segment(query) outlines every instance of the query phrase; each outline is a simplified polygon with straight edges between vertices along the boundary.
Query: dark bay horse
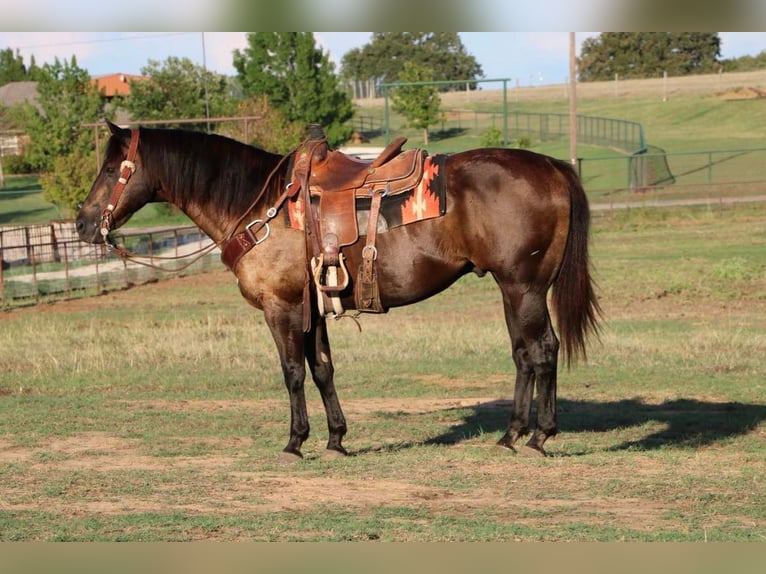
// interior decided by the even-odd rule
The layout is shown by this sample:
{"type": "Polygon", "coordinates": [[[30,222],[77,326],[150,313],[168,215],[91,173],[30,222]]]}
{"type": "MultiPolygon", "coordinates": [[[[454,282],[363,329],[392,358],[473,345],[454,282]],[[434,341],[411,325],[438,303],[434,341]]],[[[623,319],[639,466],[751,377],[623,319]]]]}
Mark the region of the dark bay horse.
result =
{"type": "MultiPolygon", "coordinates": [[[[412,304],[442,291],[467,272],[490,273],[500,288],[516,373],[513,407],[508,428],[498,444],[511,449],[519,438],[530,433],[530,415],[535,385],[537,390],[537,422],[529,440],[520,452],[542,455],[544,442],[557,432],[556,399],[559,341],[553,329],[546,298],[550,290],[565,359],[584,355],[587,336],[597,330],[600,311],[591,280],[588,256],[589,206],[577,175],[568,163],[528,151],[509,149],[477,149],[449,155],[445,165],[447,212],[443,216],[378,232],[376,260],[381,301],[386,308],[412,304]]],[[[188,131],[139,128],[131,131],[110,124],[111,135],[100,172],[75,222],[82,241],[104,243],[110,229],[117,228],[148,202],[168,202],[177,206],[217,243],[221,245],[255,219],[264,219],[288,183],[287,158],[220,136],[188,131]]],[[[334,371],[325,321],[313,307],[308,330],[304,315],[304,287],[308,268],[305,232],[291,228],[284,217],[273,218],[268,236],[241,258],[233,269],[242,295],[252,305],[262,310],[278,351],[291,406],[290,438],[283,452],[301,458],[301,446],[310,434],[304,391],[306,364],[323,399],[329,430],[328,453],[347,454],[341,442],[348,429],[333,382],[334,371]]],[[[365,237],[344,250],[350,277],[356,277],[365,237]]],[[[344,309],[354,309],[353,281],[342,297],[344,309]]]]}

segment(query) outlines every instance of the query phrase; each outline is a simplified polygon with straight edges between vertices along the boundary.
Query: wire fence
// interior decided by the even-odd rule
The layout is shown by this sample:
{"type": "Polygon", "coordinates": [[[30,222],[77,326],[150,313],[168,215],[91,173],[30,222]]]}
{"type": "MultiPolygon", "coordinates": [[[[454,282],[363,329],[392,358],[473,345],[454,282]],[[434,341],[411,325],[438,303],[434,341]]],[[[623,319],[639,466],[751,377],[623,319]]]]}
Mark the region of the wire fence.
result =
{"type": "Polygon", "coordinates": [[[125,230],[116,236],[117,241],[134,253],[142,256],[143,264],[121,259],[103,245],[86,244],[78,239],[73,221],[64,220],[42,225],[33,225],[0,229],[0,302],[4,308],[32,305],[47,301],[89,296],[155,281],[164,278],[222,268],[216,249],[179,272],[182,261],[176,260],[211,245],[211,240],[196,226],[172,227],[148,230],[125,230]]]}

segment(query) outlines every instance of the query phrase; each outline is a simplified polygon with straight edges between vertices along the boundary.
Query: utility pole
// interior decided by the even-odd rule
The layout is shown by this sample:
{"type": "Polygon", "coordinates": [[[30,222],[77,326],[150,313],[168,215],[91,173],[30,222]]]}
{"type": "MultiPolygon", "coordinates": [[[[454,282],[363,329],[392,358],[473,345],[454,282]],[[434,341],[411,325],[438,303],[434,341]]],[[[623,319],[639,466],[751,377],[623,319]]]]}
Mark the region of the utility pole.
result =
{"type": "Polygon", "coordinates": [[[569,97],[570,130],[570,161],[573,167],[577,168],[577,126],[576,103],[576,67],[575,44],[575,32],[570,32],[569,43],[569,84],[570,82],[569,97]]]}
{"type": "Polygon", "coordinates": [[[210,112],[208,92],[207,79],[206,56],[204,32],[201,32],[202,45],[203,67],[203,85],[205,98],[205,102],[206,118],[208,119],[207,126],[207,132],[210,133],[210,124],[209,120],[210,116],[210,112]]]}

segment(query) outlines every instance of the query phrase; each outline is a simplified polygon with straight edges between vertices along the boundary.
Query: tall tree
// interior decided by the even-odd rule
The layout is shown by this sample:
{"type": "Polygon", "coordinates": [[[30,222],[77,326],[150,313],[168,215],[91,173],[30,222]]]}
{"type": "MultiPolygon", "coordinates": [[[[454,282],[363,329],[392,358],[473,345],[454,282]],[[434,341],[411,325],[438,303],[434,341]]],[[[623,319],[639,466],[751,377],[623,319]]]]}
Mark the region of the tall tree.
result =
{"type": "Polygon", "coordinates": [[[18,50],[14,54],[10,47],[0,51],[0,87],[11,82],[24,81],[30,79],[22,57],[18,50]]]}
{"type": "Polygon", "coordinates": [[[423,130],[424,144],[428,146],[428,127],[438,122],[441,116],[439,112],[440,104],[440,99],[438,91],[435,86],[419,83],[433,81],[433,75],[431,69],[420,64],[412,62],[406,62],[400,75],[401,82],[414,84],[399,86],[392,91],[392,107],[394,111],[403,115],[406,119],[408,126],[423,130]]]}
{"type": "Polygon", "coordinates": [[[245,97],[265,95],[273,106],[282,112],[290,122],[315,123],[321,124],[331,146],[339,145],[349,138],[352,130],[345,123],[354,115],[350,99],[340,88],[333,64],[326,53],[316,46],[314,35],[309,32],[257,32],[248,34],[248,46],[244,51],[234,50],[234,63],[245,97]]]}
{"type": "MultiPolygon", "coordinates": [[[[123,99],[120,103],[136,120],[187,119],[222,116],[229,112],[235,104],[226,77],[204,69],[187,58],[169,57],[163,62],[152,60],[140,72],[149,79],[130,80],[131,95],[123,99]]],[[[190,126],[197,129],[204,129],[205,124],[190,126]]]]}
{"type": "MultiPolygon", "coordinates": [[[[434,80],[476,80],[484,77],[483,70],[475,58],[466,51],[458,34],[454,32],[377,32],[373,34],[371,42],[362,47],[351,50],[344,55],[341,62],[343,77],[348,80],[367,80],[374,77],[382,82],[402,81],[400,76],[404,69],[405,62],[413,62],[431,69],[434,80]]],[[[448,86],[444,89],[463,89],[459,86],[448,86]]]]}
{"type": "Polygon", "coordinates": [[[580,81],[612,80],[617,75],[622,78],[633,78],[656,77],[666,72],[670,75],[675,76],[712,72],[717,70],[720,65],[720,39],[717,33],[705,33],[687,32],[681,33],[659,32],[646,32],[632,33],[621,32],[617,33],[603,33],[594,38],[584,40],[578,64],[579,76],[580,81]]]}

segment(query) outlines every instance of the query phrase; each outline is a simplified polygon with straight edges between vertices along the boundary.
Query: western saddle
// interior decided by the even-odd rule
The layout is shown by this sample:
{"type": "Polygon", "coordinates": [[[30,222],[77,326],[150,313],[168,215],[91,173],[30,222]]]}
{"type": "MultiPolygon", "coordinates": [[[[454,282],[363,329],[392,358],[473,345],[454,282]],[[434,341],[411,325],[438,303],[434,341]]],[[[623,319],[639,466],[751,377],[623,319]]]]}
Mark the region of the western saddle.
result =
{"type": "Polygon", "coordinates": [[[384,197],[409,191],[417,186],[423,176],[424,150],[416,149],[401,151],[406,138],[400,137],[391,142],[373,161],[363,161],[329,148],[321,126],[314,124],[307,127],[308,138],[296,153],[291,180],[300,184],[305,208],[305,226],[311,271],[316,289],[319,309],[322,315],[339,316],[344,312],[339,295],[348,287],[350,280],[341,249],[354,243],[359,239],[356,200],[363,198],[370,199],[370,210],[364,247],[355,285],[356,308],[360,311],[381,313],[386,311],[380,300],[375,263],[377,258],[376,239],[381,202],[384,197]]]}

